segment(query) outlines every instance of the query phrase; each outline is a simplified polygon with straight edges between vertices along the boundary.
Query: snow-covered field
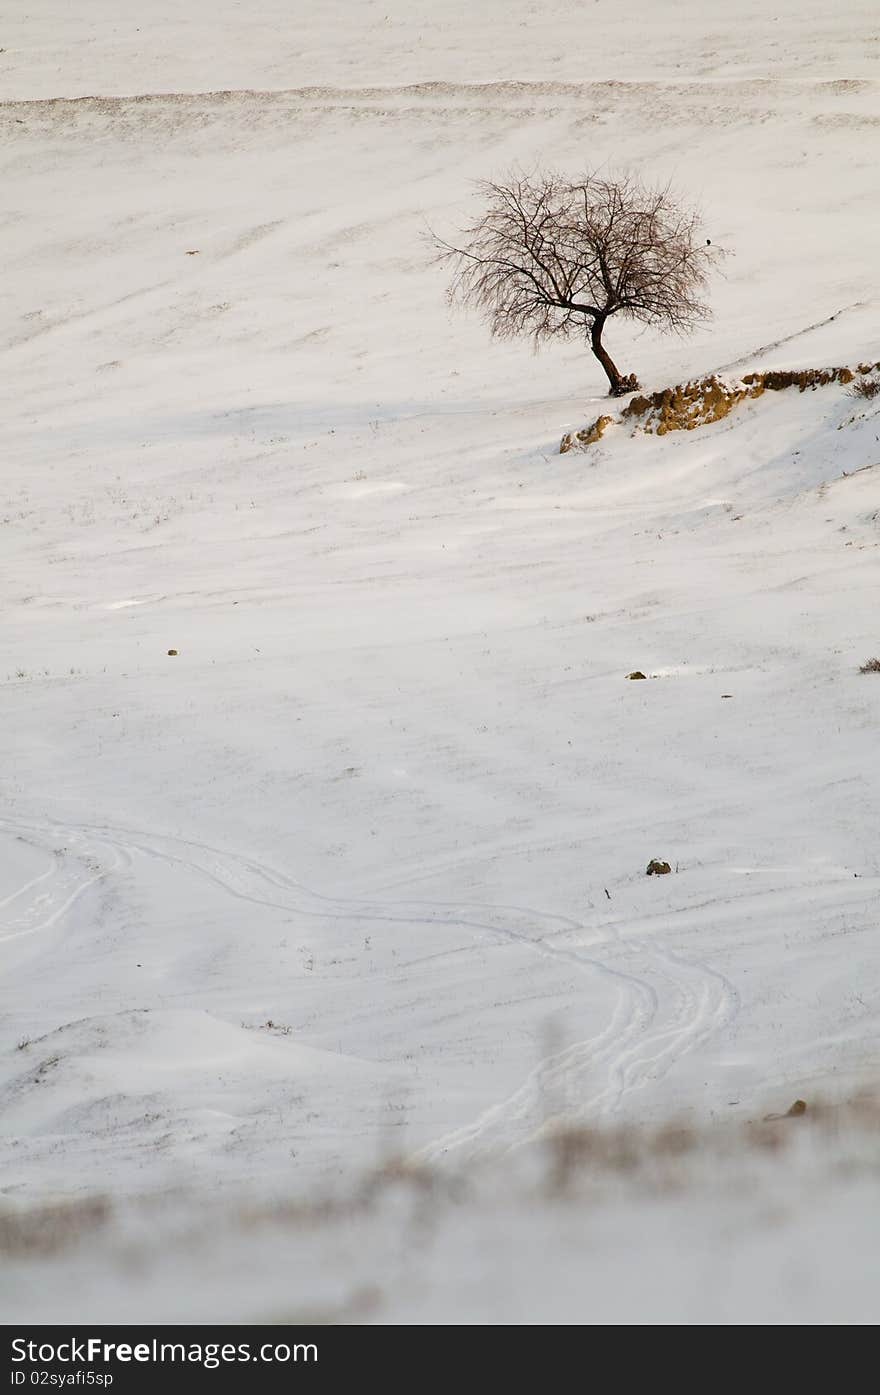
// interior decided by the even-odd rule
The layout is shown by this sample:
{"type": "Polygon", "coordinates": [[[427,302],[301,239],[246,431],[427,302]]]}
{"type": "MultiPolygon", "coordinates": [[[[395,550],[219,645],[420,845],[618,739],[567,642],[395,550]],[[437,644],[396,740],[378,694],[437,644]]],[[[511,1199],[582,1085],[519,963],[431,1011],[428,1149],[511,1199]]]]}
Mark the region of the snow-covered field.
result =
{"type": "MultiPolygon", "coordinates": [[[[0,1215],[94,1194],[307,1198],[329,1183],[342,1192],[388,1151],[464,1172],[488,1158],[498,1186],[552,1113],[578,1125],[655,1124],[674,1116],[702,1131],[786,1108],[796,1096],[838,1101],[877,1081],[880,1016],[879,677],[857,671],[879,649],[880,399],[858,401],[845,386],[764,396],[714,426],[657,439],[614,432],[588,452],[558,455],[559,438],[604,410],[603,378],[584,349],[492,345],[478,320],[449,312],[423,234],[454,231],[473,211],[471,180],[537,164],[636,168],[701,202],[712,239],[732,252],[713,291],[716,320],[691,341],[667,341],[611,323],[608,347],[651,390],[696,374],[878,361],[880,18],[873,0],[631,4],[512,0],[336,0],[332,3],[33,0],[0,33],[3,282],[0,864],[0,1215]],[[649,857],[669,859],[675,875],[646,878],[649,857]]],[[[637,1262],[636,1226],[650,1226],[671,1306],[657,1320],[702,1320],[735,1215],[728,1198],[693,1198],[696,1248],[680,1247],[677,1206],[655,1195],[603,1211],[604,1246],[577,1247],[579,1207],[508,1209],[501,1288],[454,1238],[494,1219],[445,1226],[441,1275],[468,1274],[469,1321],[553,1320],[510,1275],[536,1245],[590,1292],[590,1264],[637,1262]]],[[[0,1299],[18,1318],[79,1316],[61,1258],[3,1265],[0,1299]]],[[[331,1289],[347,1264],[345,1247],[310,1239],[309,1272],[331,1289]]],[[[778,1320],[843,1320],[820,1293],[813,1309],[796,1282],[778,1320]]],[[[413,1320],[403,1281],[364,1320],[413,1320]]],[[[627,1321],[605,1292],[601,1309],[558,1307],[560,1321],[627,1321]]],[[[218,1265],[217,1313],[237,1312],[236,1266],[218,1265]]],[[[807,1191],[837,1165],[825,1146],[793,1179],[807,1191]]],[[[462,1320],[436,1283],[418,1320],[462,1320]]],[[[160,1265],[138,1299],[142,1319],[169,1289],[160,1265]]],[[[865,1204],[862,1174],[835,1203],[854,1218],[865,1204]]],[[[282,1283],[249,1317],[290,1312],[282,1283]]],[[[749,1317],[748,1283],[714,1317],[749,1317]]],[[[394,1239],[372,1220],[365,1266],[394,1239]]],[[[853,1269],[866,1283],[873,1253],[862,1231],[853,1269]]],[[[775,1256],[783,1268],[793,1227],[777,1226],[775,1256]]],[[[773,1274],[762,1239],[753,1264],[773,1274]]]]}

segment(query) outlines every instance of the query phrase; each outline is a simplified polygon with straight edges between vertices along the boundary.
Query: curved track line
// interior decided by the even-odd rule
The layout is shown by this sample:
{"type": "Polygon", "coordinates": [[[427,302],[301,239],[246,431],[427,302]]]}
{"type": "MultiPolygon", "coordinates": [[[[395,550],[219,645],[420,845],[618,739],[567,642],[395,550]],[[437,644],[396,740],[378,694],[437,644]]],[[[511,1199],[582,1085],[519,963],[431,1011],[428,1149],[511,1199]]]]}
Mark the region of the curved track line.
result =
{"type": "Polygon", "coordinates": [[[611,1021],[602,1033],[547,1057],[534,1068],[520,1087],[506,1098],[491,1106],[472,1123],[443,1135],[413,1154],[413,1162],[436,1162],[454,1150],[469,1157],[482,1150],[514,1146],[523,1140],[522,1133],[528,1126],[529,1116],[545,1114],[550,1103],[570,1094],[572,1082],[614,1058],[622,1043],[628,1042],[649,1023],[655,1010],[653,993],[644,987],[640,993],[632,989],[620,997],[611,1021]]]}
{"type": "MultiPolygon", "coordinates": [[[[119,850],[113,848],[109,866],[102,866],[90,852],[72,852],[66,848],[53,850],[53,861],[47,871],[30,879],[0,902],[0,908],[4,913],[0,918],[0,944],[24,937],[41,933],[50,928],[64,915],[86,890],[123,865],[124,858],[119,850]]],[[[12,826],[5,820],[0,822],[0,829],[12,826]]],[[[76,844],[75,832],[67,841],[76,844]]]]}
{"type": "MultiPolygon", "coordinates": [[[[0,818],[0,827],[75,844],[92,839],[113,852],[117,868],[137,853],[195,873],[237,899],[311,918],[393,924],[438,925],[474,931],[609,980],[617,995],[610,1021],[598,1032],[542,1059],[513,1093],[487,1108],[477,1119],[438,1138],[415,1154],[418,1158],[434,1160],[451,1152],[513,1147],[541,1136],[562,1118],[580,1120],[619,1109],[627,1095],[666,1075],[678,1060],[731,1020],[738,1006],[735,991],[723,975],[641,939],[623,939],[615,926],[606,926],[596,955],[516,928],[509,923],[511,915],[524,916],[556,937],[583,931],[586,926],[567,916],[526,906],[357,898],[324,895],[260,861],[193,840],[101,825],[69,826],[56,822],[19,824],[0,818]],[[600,1089],[584,1099],[584,1088],[599,1070],[605,1075],[600,1089]],[[548,1106],[564,1099],[563,1113],[547,1118],[548,1106]]],[[[82,853],[76,859],[85,866],[76,875],[69,869],[62,875],[61,890],[68,893],[58,905],[59,893],[47,897],[39,895],[29,901],[5,940],[46,928],[58,920],[85,889],[108,874],[82,853]]],[[[57,864],[16,891],[3,904],[14,903],[31,889],[59,875],[57,864]]]]}

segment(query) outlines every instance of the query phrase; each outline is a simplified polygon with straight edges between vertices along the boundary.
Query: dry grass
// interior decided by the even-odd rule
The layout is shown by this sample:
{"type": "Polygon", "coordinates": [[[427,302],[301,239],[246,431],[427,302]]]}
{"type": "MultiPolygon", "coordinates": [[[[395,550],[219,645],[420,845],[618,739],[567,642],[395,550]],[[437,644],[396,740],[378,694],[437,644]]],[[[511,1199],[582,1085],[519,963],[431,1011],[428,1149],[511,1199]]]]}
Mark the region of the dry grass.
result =
{"type": "MultiPolygon", "coordinates": [[[[642,1196],[693,1186],[728,1185],[731,1177],[742,1178],[749,1169],[803,1144],[819,1145],[819,1154],[838,1166],[876,1170],[880,1159],[880,1094],[867,1092],[839,1105],[782,1098],[778,1112],[694,1127],[673,1121],[654,1127],[592,1125],[573,1122],[564,1116],[548,1117],[534,1149],[439,1167],[401,1158],[391,1159],[335,1194],[329,1192],[300,1198],[239,1198],[235,1204],[224,1202],[221,1218],[204,1195],[148,1195],[131,1204],[150,1234],[166,1208],[171,1226],[182,1226],[187,1236],[210,1231],[218,1223],[230,1232],[300,1230],[349,1225],[403,1199],[412,1224],[435,1223],[447,1208],[508,1192],[511,1197],[540,1193],[553,1198],[572,1196],[586,1203],[624,1182],[634,1184],[642,1196]]],[[[91,1197],[65,1204],[0,1211],[0,1263],[52,1257],[83,1244],[124,1235],[128,1203],[113,1203],[105,1197],[91,1197]]]]}
{"type": "Polygon", "coordinates": [[[643,395],[635,396],[621,414],[622,420],[631,420],[638,429],[650,434],[664,435],[670,431],[691,430],[699,426],[723,419],[738,402],[758,394],[764,388],[730,386],[713,374],[706,378],[664,389],[647,396],[643,395]]]}
{"type": "Polygon", "coordinates": [[[576,447],[584,447],[594,443],[601,439],[608,426],[615,421],[612,415],[600,415],[592,425],[576,433],[569,433],[563,437],[560,447],[560,454],[564,454],[576,447]]]}
{"type": "Polygon", "coordinates": [[[844,384],[852,382],[855,375],[852,369],[844,366],[835,368],[792,370],[772,370],[764,372],[757,372],[744,375],[742,381],[748,385],[753,385],[769,391],[780,391],[795,386],[802,392],[837,382],[844,384]]]}
{"type": "Polygon", "coordinates": [[[91,1236],[107,1225],[112,1211],[109,1201],[102,1197],[91,1197],[80,1201],[59,1205],[37,1207],[31,1210],[0,1212],[0,1255],[5,1259],[50,1255],[62,1251],[86,1236],[91,1236]]]}
{"type": "Polygon", "coordinates": [[[869,1141],[869,1166],[876,1169],[880,1142],[880,1095],[866,1092],[838,1106],[795,1099],[788,1107],[753,1120],[722,1123],[702,1128],[671,1122],[654,1128],[583,1126],[549,1122],[545,1132],[547,1152],[545,1186],[550,1195],[567,1195],[577,1186],[615,1175],[636,1176],[642,1192],[693,1183],[704,1165],[704,1175],[718,1175],[723,1161],[735,1159],[737,1172],[751,1159],[784,1152],[803,1139],[834,1145],[839,1162],[854,1166],[860,1151],[859,1141],[869,1141]]]}
{"type": "Polygon", "coordinates": [[[784,391],[795,386],[801,393],[832,384],[854,384],[853,391],[864,397],[873,397],[880,389],[880,384],[872,378],[856,379],[856,372],[862,373],[866,365],[860,365],[856,371],[845,366],[796,370],[771,370],[748,373],[736,382],[728,382],[714,374],[647,394],[637,394],[623,409],[619,418],[601,416],[591,425],[578,432],[565,434],[560,445],[560,454],[585,448],[600,440],[611,424],[629,424],[632,430],[662,436],[670,432],[694,429],[723,419],[741,402],[758,397],[769,391],[784,391]]]}
{"type": "Polygon", "coordinates": [[[868,660],[860,666],[859,672],[863,674],[872,673],[880,673],[880,658],[875,657],[868,660]]]}

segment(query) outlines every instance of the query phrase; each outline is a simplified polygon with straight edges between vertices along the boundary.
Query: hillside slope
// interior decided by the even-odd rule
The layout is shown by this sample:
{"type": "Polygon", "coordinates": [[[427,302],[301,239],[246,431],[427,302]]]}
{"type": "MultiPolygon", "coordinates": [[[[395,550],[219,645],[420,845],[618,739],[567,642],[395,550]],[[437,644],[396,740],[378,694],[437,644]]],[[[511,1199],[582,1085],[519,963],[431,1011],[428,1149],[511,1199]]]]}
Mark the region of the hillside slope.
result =
{"type": "Polygon", "coordinates": [[[574,344],[533,358],[527,345],[492,345],[476,320],[449,314],[422,233],[455,228],[470,209],[470,180],[519,164],[628,165],[676,184],[703,204],[713,239],[733,252],[713,293],[716,321],[688,343],[611,328],[615,358],[650,390],[702,373],[878,360],[875,152],[880,71],[877,20],[861,5],[726,6],[724,19],[636,0],[622,54],[610,5],[549,7],[547,29],[568,34],[563,54],[533,44],[535,15],[497,27],[497,6],[462,7],[443,25],[422,7],[324,5],[303,21],[266,2],[247,9],[247,36],[201,1],[133,36],[142,7],[92,0],[56,25],[53,5],[31,4],[2,54],[4,226],[2,687],[7,747],[0,778],[2,1200],[11,1207],[106,1187],[128,1194],[170,1184],[301,1190],[369,1163],[379,1148],[456,1164],[536,1138],[550,1112],[578,1122],[751,1117],[819,1092],[833,1100],[876,1078],[880,984],[877,736],[880,678],[858,670],[880,647],[876,601],[880,532],[880,399],[857,401],[845,385],[750,402],[719,424],[660,440],[617,436],[561,457],[559,439],[605,410],[598,369],[574,344]],[[645,877],[649,858],[668,859],[673,876],[645,877]]]}

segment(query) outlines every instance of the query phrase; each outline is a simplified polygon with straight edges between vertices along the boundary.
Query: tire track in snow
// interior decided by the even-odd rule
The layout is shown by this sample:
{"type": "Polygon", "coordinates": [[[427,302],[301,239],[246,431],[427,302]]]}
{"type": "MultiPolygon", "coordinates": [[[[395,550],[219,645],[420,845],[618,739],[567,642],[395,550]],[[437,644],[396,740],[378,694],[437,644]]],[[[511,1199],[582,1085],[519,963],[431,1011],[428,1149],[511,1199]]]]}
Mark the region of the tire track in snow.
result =
{"type": "MultiPolygon", "coordinates": [[[[63,847],[52,846],[52,863],[48,869],[27,881],[0,901],[0,944],[46,931],[62,918],[85,891],[121,867],[125,860],[122,851],[111,847],[109,858],[105,849],[77,851],[76,843],[81,840],[76,833],[68,833],[63,847]]],[[[17,827],[4,820],[0,820],[0,828],[14,831],[21,837],[17,827]]],[[[42,847],[40,843],[32,841],[31,846],[42,847]]],[[[43,831],[35,827],[32,832],[43,831]]]]}
{"type": "Polygon", "coordinates": [[[87,887],[141,854],[194,873],[241,901],[313,918],[375,923],[437,926],[473,931],[609,980],[617,994],[610,1019],[600,1032],[554,1052],[538,1062],[519,1087],[468,1124],[440,1137],[415,1154],[421,1160],[435,1160],[451,1152],[470,1154],[488,1149],[510,1148],[539,1137],[560,1120],[585,1120],[616,1111],[629,1094],[665,1076],[679,1059],[733,1019],[737,995],[722,974],[676,956],[651,941],[623,939],[613,925],[590,953],[552,939],[586,929],[570,917],[519,905],[485,905],[327,896],[259,861],[192,840],[100,825],[69,826],[59,823],[19,823],[0,819],[0,828],[71,848],[86,844],[86,850],[73,854],[78,867],[70,868],[59,851],[54,865],[5,899],[18,912],[3,940],[47,928],[59,919],[87,887]],[[512,915],[527,916],[543,927],[544,938],[515,928],[510,922],[512,915]],[[103,868],[87,845],[111,855],[111,866],[103,868]],[[603,1077],[599,1090],[585,1097],[586,1087],[599,1071],[603,1077]],[[566,1103],[561,1113],[548,1117],[548,1107],[560,1099],[566,1103]]]}
{"type": "Polygon", "coordinates": [[[482,1151],[506,1149],[525,1141],[523,1135],[531,1137],[529,1120],[536,1115],[547,1115],[549,1103],[570,1095],[572,1087],[584,1074],[614,1060],[618,1052],[650,1023],[656,1011],[656,994],[646,985],[640,985],[639,990],[632,989],[628,1002],[622,995],[611,1020],[604,1032],[546,1057],[529,1074],[521,1086],[507,1097],[485,1110],[475,1121],[440,1137],[414,1154],[412,1161],[434,1163],[453,1151],[465,1158],[482,1151]]]}
{"type": "Polygon", "coordinates": [[[453,1150],[468,1157],[484,1150],[505,1151],[543,1138],[562,1125],[583,1124],[616,1113],[631,1093],[665,1077],[678,1061],[732,1021],[738,1009],[738,995],[726,976],[641,939],[623,940],[616,931],[602,946],[637,960],[629,974],[644,992],[640,1002],[623,1028],[571,1047],[540,1062],[517,1092],[486,1111],[470,1125],[445,1134],[414,1154],[414,1160],[434,1162],[453,1150]],[[598,1091],[572,1102],[572,1092],[585,1083],[598,1066],[606,1069],[606,1081],[598,1091]],[[554,1101],[562,1097],[566,1107],[551,1112],[554,1101]],[[537,1126],[529,1125],[529,1116],[541,1118],[537,1126]]]}
{"type": "MultiPolygon", "coordinates": [[[[598,1036],[570,1046],[550,1073],[555,1084],[563,1073],[569,1074],[595,1059],[604,1060],[618,1034],[628,1041],[652,1018],[657,1006],[654,990],[624,969],[618,969],[592,955],[527,934],[509,925],[510,914],[525,915],[555,926],[557,932],[584,928],[568,917],[521,906],[479,906],[479,917],[464,913],[467,905],[420,901],[384,901],[328,896],[312,891],[296,880],[251,858],[231,854],[200,842],[98,825],[14,824],[9,820],[0,820],[0,827],[15,832],[22,830],[53,843],[90,837],[115,848],[126,865],[138,853],[196,873],[230,895],[247,902],[314,918],[357,922],[437,926],[476,931],[524,949],[540,957],[603,976],[613,984],[617,997],[610,1023],[598,1036]]],[[[528,1087],[517,1091],[517,1116],[525,1114],[522,1105],[528,1087]]]]}
{"type": "MultiPolygon", "coordinates": [[[[658,974],[667,979],[677,1000],[669,1019],[660,1019],[632,1044],[623,1044],[611,1065],[607,1086],[583,1104],[577,1115],[583,1121],[617,1112],[630,1094],[666,1076],[678,1061],[732,1022],[738,1011],[739,999],[735,988],[723,974],[696,961],[688,961],[656,944],[636,940],[628,942],[644,956],[643,972],[658,974]]],[[[523,1141],[534,1141],[562,1121],[557,1118],[542,1125],[523,1141]]]]}

